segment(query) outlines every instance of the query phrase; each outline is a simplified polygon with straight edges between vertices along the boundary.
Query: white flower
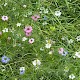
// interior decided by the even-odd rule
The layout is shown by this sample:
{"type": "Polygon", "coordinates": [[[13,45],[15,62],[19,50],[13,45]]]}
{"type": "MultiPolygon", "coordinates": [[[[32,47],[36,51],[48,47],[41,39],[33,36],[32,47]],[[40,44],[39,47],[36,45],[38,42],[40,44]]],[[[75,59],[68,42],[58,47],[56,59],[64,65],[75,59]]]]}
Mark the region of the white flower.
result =
{"type": "Polygon", "coordinates": [[[1,31],[3,31],[3,33],[8,32],[8,28],[5,28],[1,31]]]}
{"type": "Polygon", "coordinates": [[[44,48],[41,47],[40,50],[43,51],[44,51],[44,48]]]}
{"type": "Polygon", "coordinates": [[[31,11],[27,13],[29,14],[27,15],[32,15],[32,11],[31,11]]]}
{"type": "Polygon", "coordinates": [[[41,65],[40,59],[39,61],[38,59],[33,61],[32,62],[32,63],[34,66],[41,65]]]}
{"type": "Polygon", "coordinates": [[[51,51],[47,54],[52,54],[54,52],[52,51],[51,51]]]}
{"type": "Polygon", "coordinates": [[[24,5],[22,6],[25,8],[28,6],[24,5]]]}
{"type": "Polygon", "coordinates": [[[44,9],[44,12],[45,14],[48,13],[48,9],[44,9]]]}
{"type": "Polygon", "coordinates": [[[16,24],[18,28],[19,27],[21,26],[21,23],[18,23],[16,24]]]}
{"type": "Polygon", "coordinates": [[[77,41],[80,41],[80,36],[78,36],[76,37],[77,41]]]}
{"type": "Polygon", "coordinates": [[[41,24],[43,25],[47,25],[48,23],[46,21],[41,24]]]}
{"type": "Polygon", "coordinates": [[[4,6],[7,6],[7,3],[4,3],[4,6]]]}
{"type": "Polygon", "coordinates": [[[29,39],[29,43],[31,44],[34,43],[34,38],[30,38],[32,39],[29,39]]]}
{"type": "Polygon", "coordinates": [[[21,75],[25,73],[25,67],[20,67],[20,73],[21,75]]]}
{"type": "Polygon", "coordinates": [[[61,14],[61,12],[59,11],[55,11],[55,16],[58,16],[58,18],[61,14]]]}
{"type": "Polygon", "coordinates": [[[50,48],[52,46],[50,45],[52,44],[49,43],[45,44],[46,49],[47,48],[50,48]]]}
{"type": "Polygon", "coordinates": [[[27,39],[28,38],[24,37],[23,36],[22,41],[26,41],[27,39]]]}
{"type": "Polygon", "coordinates": [[[44,10],[45,8],[44,7],[40,7],[40,10],[44,10]]]}
{"type": "Polygon", "coordinates": [[[69,79],[74,79],[75,77],[74,73],[73,75],[72,73],[70,76],[69,74],[69,79]]]}
{"type": "Polygon", "coordinates": [[[80,58],[80,51],[78,52],[76,52],[75,56],[78,58],[80,58]]]}
{"type": "Polygon", "coordinates": [[[25,67],[20,67],[20,71],[23,70],[25,70],[25,67]]]}
{"type": "Polygon", "coordinates": [[[74,40],[71,39],[69,40],[68,41],[69,44],[73,43],[74,40]]]}

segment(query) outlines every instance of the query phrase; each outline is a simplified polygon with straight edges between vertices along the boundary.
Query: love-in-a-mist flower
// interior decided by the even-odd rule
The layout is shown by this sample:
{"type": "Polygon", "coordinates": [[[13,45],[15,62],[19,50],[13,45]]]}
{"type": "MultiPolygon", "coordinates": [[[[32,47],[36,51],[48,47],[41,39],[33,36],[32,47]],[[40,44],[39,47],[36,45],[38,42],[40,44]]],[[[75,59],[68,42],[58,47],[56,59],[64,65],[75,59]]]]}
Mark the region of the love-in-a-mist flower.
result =
{"type": "Polygon", "coordinates": [[[69,79],[74,79],[75,77],[75,75],[74,74],[70,74],[69,77],[69,79]]]}
{"type": "Polygon", "coordinates": [[[4,6],[7,6],[7,3],[4,3],[4,6]]]}
{"type": "Polygon", "coordinates": [[[35,21],[36,21],[41,17],[39,15],[35,15],[30,17],[35,21]]]}
{"type": "Polygon", "coordinates": [[[50,48],[51,46],[50,42],[49,44],[48,42],[46,45],[45,43],[45,48],[50,48]]]}
{"type": "Polygon", "coordinates": [[[25,72],[25,67],[20,67],[20,75],[24,74],[25,72]]]}
{"type": "Polygon", "coordinates": [[[67,43],[72,44],[74,40],[72,39],[71,39],[67,41],[69,42],[67,43]]]}
{"type": "Polygon", "coordinates": [[[8,32],[8,28],[5,28],[1,31],[3,31],[3,33],[8,32]]]}
{"type": "Polygon", "coordinates": [[[60,11],[55,11],[55,16],[56,16],[60,17],[61,13],[60,11]]]}
{"type": "Polygon", "coordinates": [[[63,54],[64,50],[63,48],[59,48],[59,52],[58,50],[59,54],[63,54]]]}
{"type": "Polygon", "coordinates": [[[29,43],[31,44],[34,43],[34,38],[30,38],[32,39],[29,39],[29,43]]]}
{"type": "Polygon", "coordinates": [[[2,33],[0,30],[0,35],[1,37],[2,33]]]}
{"type": "Polygon", "coordinates": [[[75,57],[80,58],[80,50],[79,52],[75,52],[75,57]]]}
{"type": "Polygon", "coordinates": [[[6,57],[8,56],[3,55],[1,61],[3,63],[8,63],[10,60],[10,58],[6,57]]]}
{"type": "Polygon", "coordinates": [[[26,41],[27,39],[28,38],[24,37],[23,36],[22,41],[26,41]]]}
{"type": "Polygon", "coordinates": [[[37,66],[41,65],[41,61],[37,59],[33,61],[32,60],[32,64],[35,66],[37,66]]]}
{"type": "Polygon", "coordinates": [[[32,28],[31,26],[26,26],[24,30],[26,34],[27,33],[31,33],[33,29],[32,28]]]}
{"type": "Polygon", "coordinates": [[[77,36],[76,39],[78,41],[80,41],[80,36],[77,36]]]}
{"type": "Polygon", "coordinates": [[[16,24],[18,28],[19,27],[21,26],[21,23],[18,23],[16,24]]]}
{"type": "Polygon", "coordinates": [[[4,21],[8,21],[8,16],[3,15],[1,19],[4,21]]]}
{"type": "Polygon", "coordinates": [[[26,36],[31,36],[31,33],[26,33],[25,32],[26,36]]]}
{"type": "Polygon", "coordinates": [[[24,4],[23,7],[26,8],[28,6],[24,4]]]}
{"type": "Polygon", "coordinates": [[[65,48],[59,48],[58,53],[59,51],[59,54],[63,55],[61,56],[65,56],[69,53],[63,49],[65,48]]]}
{"type": "Polygon", "coordinates": [[[52,49],[51,52],[50,50],[48,54],[51,54],[49,55],[53,54],[53,53],[52,49]]]}

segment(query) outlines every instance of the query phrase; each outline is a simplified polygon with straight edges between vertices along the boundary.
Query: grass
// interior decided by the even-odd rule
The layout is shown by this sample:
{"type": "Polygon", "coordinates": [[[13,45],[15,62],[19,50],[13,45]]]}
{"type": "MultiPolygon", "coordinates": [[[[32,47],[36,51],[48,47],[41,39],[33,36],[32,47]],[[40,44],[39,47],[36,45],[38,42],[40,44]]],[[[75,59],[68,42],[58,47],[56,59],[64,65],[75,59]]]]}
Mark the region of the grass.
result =
{"type": "Polygon", "coordinates": [[[3,55],[5,55],[10,58],[10,61],[9,62],[5,64],[1,62],[0,63],[0,80],[72,80],[68,78],[72,74],[76,75],[75,76],[75,78],[73,80],[80,80],[80,63],[79,58],[73,58],[73,57],[75,54],[75,52],[79,52],[80,50],[80,41],[77,41],[75,37],[80,36],[80,1],[78,0],[17,0],[0,0],[0,31],[2,33],[0,36],[0,60],[1,60],[3,55]],[[33,29],[32,34],[30,37],[27,37],[24,32],[25,25],[30,26],[28,25],[32,26],[33,29]],[[68,53],[66,56],[63,56],[58,53],[59,48],[63,47],[68,53]],[[48,49],[45,47],[46,41],[47,40],[51,40],[53,41],[52,46],[48,49]],[[33,63],[31,62],[37,59],[39,59],[41,63],[41,65],[34,67],[33,63]],[[40,18],[36,21],[35,21],[30,17],[34,15],[36,14],[40,15],[40,18]],[[20,75],[20,67],[25,67],[25,73],[22,75],[20,75]],[[8,21],[3,21],[1,18],[4,15],[8,16],[8,21]],[[60,17],[59,17],[55,15],[55,11],[61,11],[61,13],[60,17]],[[28,40],[31,38],[34,38],[34,42],[33,44],[29,44],[28,40]],[[2,30],[5,28],[8,28],[9,30],[9,31],[4,33],[2,30]],[[26,41],[22,41],[22,38],[25,37],[28,39],[26,41]],[[68,42],[71,38],[73,41],[73,43],[68,43],[68,42]],[[15,24],[20,23],[21,23],[21,26],[20,27],[15,24]],[[49,54],[50,51],[53,51],[52,54],[49,54]],[[39,10],[42,8],[44,8],[44,10],[39,10]],[[41,47],[43,50],[42,52],[40,49],[41,47]],[[44,19],[44,17],[45,16],[48,18],[44,19]],[[23,5],[26,5],[26,7],[23,7],[23,5]],[[62,40],[63,37],[66,40],[62,40]],[[7,38],[11,38],[10,40],[7,38]],[[6,2],[7,4],[7,5],[5,4],[6,2]],[[39,12],[42,11],[42,13],[39,12]],[[46,22],[47,24],[44,23],[46,22]],[[47,11],[48,9],[48,13],[47,11]]]}

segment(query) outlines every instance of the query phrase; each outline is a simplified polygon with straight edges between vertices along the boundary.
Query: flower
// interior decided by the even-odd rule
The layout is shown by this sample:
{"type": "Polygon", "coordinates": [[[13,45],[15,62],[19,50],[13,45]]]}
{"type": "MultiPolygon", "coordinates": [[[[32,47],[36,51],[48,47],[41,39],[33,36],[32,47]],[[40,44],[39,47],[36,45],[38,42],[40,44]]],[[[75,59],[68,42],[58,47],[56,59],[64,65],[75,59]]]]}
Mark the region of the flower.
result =
{"type": "Polygon", "coordinates": [[[23,36],[22,41],[26,41],[27,39],[28,38],[24,37],[23,36]]]}
{"type": "Polygon", "coordinates": [[[44,47],[43,49],[41,46],[40,51],[44,51],[44,47]]]}
{"type": "Polygon", "coordinates": [[[18,28],[19,27],[21,26],[21,23],[18,23],[16,24],[18,28]]]}
{"type": "Polygon", "coordinates": [[[59,54],[63,55],[61,56],[65,56],[69,53],[66,51],[62,48],[61,48],[58,50],[59,54]]]}
{"type": "Polygon", "coordinates": [[[78,41],[80,41],[80,36],[77,36],[76,39],[78,41]]]}
{"type": "Polygon", "coordinates": [[[3,33],[8,32],[8,28],[5,28],[1,31],[3,31],[3,33]]]}
{"type": "Polygon", "coordinates": [[[3,21],[7,21],[8,20],[8,16],[4,16],[3,14],[2,19],[3,21]]]}
{"type": "Polygon", "coordinates": [[[60,48],[58,52],[60,53],[58,54],[63,54],[64,50],[63,48],[60,48]]]}
{"type": "Polygon", "coordinates": [[[44,9],[44,12],[45,14],[48,13],[48,9],[44,9]]]}
{"type": "Polygon", "coordinates": [[[25,8],[28,6],[24,5],[22,6],[25,8]]]}
{"type": "Polygon", "coordinates": [[[45,44],[46,49],[47,48],[50,48],[52,46],[50,45],[52,44],[49,43],[45,44]]]}
{"type": "Polygon", "coordinates": [[[32,63],[34,66],[41,65],[41,64],[40,60],[36,59],[37,60],[32,61],[32,63]]]}
{"type": "Polygon", "coordinates": [[[74,79],[75,77],[74,73],[73,75],[72,73],[70,76],[69,74],[69,79],[74,79]]]}
{"type": "Polygon", "coordinates": [[[39,20],[37,19],[41,17],[39,15],[35,15],[30,17],[35,21],[39,20]]]}
{"type": "Polygon", "coordinates": [[[45,16],[44,15],[43,20],[47,20],[47,17],[45,16]]]}
{"type": "Polygon", "coordinates": [[[4,63],[8,63],[10,60],[7,56],[3,55],[5,56],[2,56],[1,62],[4,63]]]}
{"type": "Polygon", "coordinates": [[[29,39],[29,43],[32,44],[34,42],[34,38],[30,38],[32,39],[29,39]]]}
{"type": "Polygon", "coordinates": [[[43,25],[47,25],[48,24],[45,20],[42,24],[43,25]]]}
{"type": "Polygon", "coordinates": [[[60,17],[61,13],[60,11],[55,11],[55,16],[56,16],[60,17]]]}
{"type": "Polygon", "coordinates": [[[53,52],[54,51],[49,51],[50,52],[47,54],[52,54],[53,52]]]}
{"type": "Polygon", "coordinates": [[[2,33],[0,30],[0,35],[1,37],[2,33]]]}
{"type": "Polygon", "coordinates": [[[24,74],[25,72],[25,67],[20,67],[20,75],[24,74]]]}
{"type": "Polygon", "coordinates": [[[26,33],[26,36],[31,36],[31,33],[26,33]]]}
{"type": "Polygon", "coordinates": [[[7,3],[4,3],[4,6],[7,6],[7,3]]]}
{"type": "Polygon", "coordinates": [[[27,33],[31,33],[33,29],[32,28],[31,26],[26,26],[24,30],[26,34],[27,33]]]}
{"type": "Polygon", "coordinates": [[[71,39],[69,40],[68,41],[69,44],[73,43],[74,40],[71,39]]]}
{"type": "Polygon", "coordinates": [[[80,50],[79,52],[75,52],[75,57],[80,58],[80,50]]]}

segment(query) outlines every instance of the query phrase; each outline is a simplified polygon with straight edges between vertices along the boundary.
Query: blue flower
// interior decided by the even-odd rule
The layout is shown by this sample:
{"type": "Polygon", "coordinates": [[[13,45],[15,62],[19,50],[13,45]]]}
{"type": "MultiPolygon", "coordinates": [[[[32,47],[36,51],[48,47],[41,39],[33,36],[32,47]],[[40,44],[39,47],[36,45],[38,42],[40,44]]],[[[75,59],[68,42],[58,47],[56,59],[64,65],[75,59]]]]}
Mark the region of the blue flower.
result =
{"type": "Polygon", "coordinates": [[[44,15],[43,20],[47,20],[47,17],[45,16],[44,15]]]}
{"type": "Polygon", "coordinates": [[[20,67],[20,75],[24,74],[25,72],[25,67],[20,67]]]}
{"type": "Polygon", "coordinates": [[[4,63],[8,63],[10,60],[7,56],[3,55],[5,56],[2,56],[1,62],[4,63]]]}
{"type": "Polygon", "coordinates": [[[66,52],[65,50],[62,55],[65,56],[68,54],[67,50],[66,52]]]}

